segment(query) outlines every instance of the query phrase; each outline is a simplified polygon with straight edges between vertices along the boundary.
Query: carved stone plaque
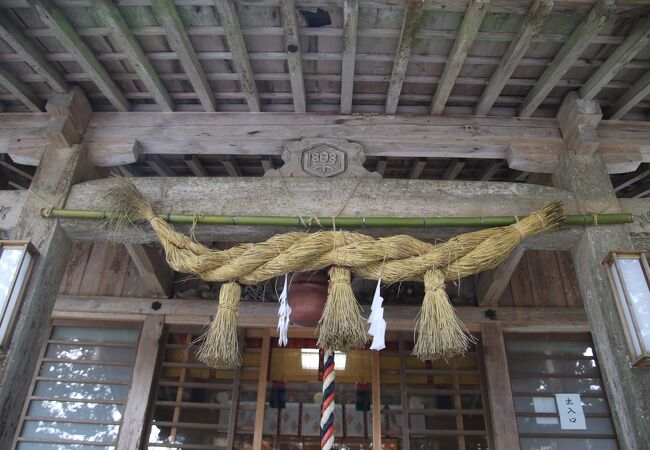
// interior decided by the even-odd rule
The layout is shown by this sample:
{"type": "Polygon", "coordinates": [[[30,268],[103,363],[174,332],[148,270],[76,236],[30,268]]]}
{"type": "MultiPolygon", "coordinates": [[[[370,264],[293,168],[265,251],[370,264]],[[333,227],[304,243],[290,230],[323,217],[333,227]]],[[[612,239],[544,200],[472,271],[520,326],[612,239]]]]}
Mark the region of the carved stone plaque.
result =
{"type": "Polygon", "coordinates": [[[346,167],[345,153],[337,148],[323,144],[309,149],[302,152],[302,167],[304,171],[318,177],[329,177],[341,174],[345,171],[346,167]]]}
{"type": "Polygon", "coordinates": [[[282,157],[285,163],[281,168],[267,171],[264,176],[305,177],[318,177],[325,178],[338,176],[345,177],[380,177],[381,175],[375,172],[370,172],[363,167],[365,156],[361,145],[342,139],[314,138],[306,138],[301,140],[288,143],[282,157]]]}

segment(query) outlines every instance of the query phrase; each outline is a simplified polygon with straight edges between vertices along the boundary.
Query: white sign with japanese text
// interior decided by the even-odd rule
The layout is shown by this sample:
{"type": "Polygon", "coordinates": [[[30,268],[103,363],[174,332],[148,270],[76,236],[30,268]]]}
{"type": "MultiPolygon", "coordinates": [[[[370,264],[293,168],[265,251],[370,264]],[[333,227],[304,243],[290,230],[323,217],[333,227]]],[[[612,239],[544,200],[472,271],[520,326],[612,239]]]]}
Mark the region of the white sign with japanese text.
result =
{"type": "Polygon", "coordinates": [[[555,394],[557,407],[559,413],[561,429],[574,430],[586,430],[586,423],[581,401],[579,394],[555,394]]]}

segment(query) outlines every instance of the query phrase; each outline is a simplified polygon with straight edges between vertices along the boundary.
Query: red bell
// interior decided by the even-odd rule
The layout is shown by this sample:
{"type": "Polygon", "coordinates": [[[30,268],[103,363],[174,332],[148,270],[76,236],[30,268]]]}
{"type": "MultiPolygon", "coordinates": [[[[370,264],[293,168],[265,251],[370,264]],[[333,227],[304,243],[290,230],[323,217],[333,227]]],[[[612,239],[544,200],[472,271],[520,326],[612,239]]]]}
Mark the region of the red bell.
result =
{"type": "Polygon", "coordinates": [[[294,273],[290,280],[290,284],[288,290],[288,302],[292,310],[291,317],[291,321],[298,325],[308,327],[315,327],[318,323],[321,317],[327,298],[329,281],[326,271],[319,271],[312,273],[294,273]]]}

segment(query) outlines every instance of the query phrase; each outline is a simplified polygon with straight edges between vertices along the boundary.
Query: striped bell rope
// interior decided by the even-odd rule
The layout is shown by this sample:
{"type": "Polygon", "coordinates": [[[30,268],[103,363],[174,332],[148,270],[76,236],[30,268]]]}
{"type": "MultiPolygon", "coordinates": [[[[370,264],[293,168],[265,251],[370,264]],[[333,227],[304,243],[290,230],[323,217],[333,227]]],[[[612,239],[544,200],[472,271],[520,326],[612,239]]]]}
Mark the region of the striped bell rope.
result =
{"type": "Polygon", "coordinates": [[[335,384],[335,375],[334,352],[330,349],[325,349],[323,359],[322,394],[323,394],[320,425],[321,447],[322,450],[332,450],[334,446],[334,436],[335,384]]]}

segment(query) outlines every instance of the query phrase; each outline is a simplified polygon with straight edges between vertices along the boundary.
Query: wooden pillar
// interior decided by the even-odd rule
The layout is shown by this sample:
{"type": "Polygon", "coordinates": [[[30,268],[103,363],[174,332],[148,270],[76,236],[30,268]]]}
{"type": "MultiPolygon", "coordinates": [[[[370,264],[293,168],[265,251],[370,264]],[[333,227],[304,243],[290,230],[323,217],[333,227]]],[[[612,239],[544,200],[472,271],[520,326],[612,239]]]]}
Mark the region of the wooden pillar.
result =
{"type": "Polygon", "coordinates": [[[138,346],[135,364],[133,370],[132,379],[128,394],[117,445],[117,450],[128,450],[141,448],[143,435],[147,427],[147,409],[153,385],[160,341],[164,326],[164,316],[147,316],[143,324],[138,346]]]}
{"type": "MultiPolygon", "coordinates": [[[[625,225],[607,226],[586,227],[572,251],[577,277],[611,409],[621,448],[630,449],[643,448],[650,439],[650,429],[647,425],[650,418],[650,368],[632,368],[621,322],[602,262],[608,251],[631,249],[632,243],[625,225]]],[[[601,155],[581,156],[569,151],[560,155],[560,164],[553,178],[555,186],[573,191],[581,213],[604,212],[616,212],[620,209],[601,155]]]]}
{"type": "Polygon", "coordinates": [[[381,429],[381,398],[380,375],[380,354],[376,351],[371,351],[372,389],[372,408],[373,415],[372,419],[373,423],[373,430],[372,434],[373,444],[373,448],[380,449],[382,448],[381,429]]]}
{"type": "Polygon", "coordinates": [[[79,141],[82,129],[88,121],[90,107],[82,91],[74,87],[69,93],[54,95],[49,103],[56,106],[48,127],[48,146],[43,155],[12,234],[11,239],[30,240],[39,252],[24,299],[21,311],[13,333],[11,343],[2,372],[0,391],[0,448],[9,449],[28,390],[31,377],[38,359],[38,352],[47,337],[47,326],[66,265],[71,246],[57,220],[42,218],[41,211],[50,207],[62,207],[71,185],[79,180],[87,170],[83,148],[77,145],[69,145],[79,141]]]}
{"type": "Polygon", "coordinates": [[[263,427],[265,406],[270,355],[270,329],[266,329],[263,336],[262,348],[261,352],[260,363],[256,409],[253,450],[261,450],[262,439],[263,435],[263,427]]]}
{"type": "Polygon", "coordinates": [[[519,442],[513,398],[510,381],[502,325],[497,322],[486,322],[481,324],[481,340],[487,383],[487,392],[491,409],[491,422],[495,449],[519,450],[519,442]]]}

